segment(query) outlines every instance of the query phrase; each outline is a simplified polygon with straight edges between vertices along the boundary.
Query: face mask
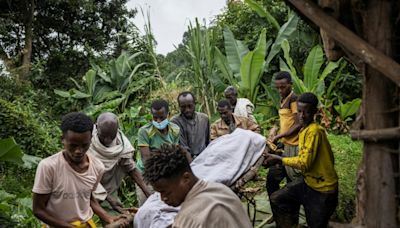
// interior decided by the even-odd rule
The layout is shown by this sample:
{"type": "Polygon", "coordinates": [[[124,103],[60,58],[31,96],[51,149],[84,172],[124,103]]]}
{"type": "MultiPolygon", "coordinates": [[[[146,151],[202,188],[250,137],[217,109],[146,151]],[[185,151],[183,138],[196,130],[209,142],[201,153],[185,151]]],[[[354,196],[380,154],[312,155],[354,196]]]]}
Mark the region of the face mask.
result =
{"type": "Polygon", "coordinates": [[[165,129],[168,125],[169,124],[169,120],[167,119],[163,120],[163,121],[159,123],[153,120],[152,122],[153,126],[160,130],[161,130],[165,129]]]}

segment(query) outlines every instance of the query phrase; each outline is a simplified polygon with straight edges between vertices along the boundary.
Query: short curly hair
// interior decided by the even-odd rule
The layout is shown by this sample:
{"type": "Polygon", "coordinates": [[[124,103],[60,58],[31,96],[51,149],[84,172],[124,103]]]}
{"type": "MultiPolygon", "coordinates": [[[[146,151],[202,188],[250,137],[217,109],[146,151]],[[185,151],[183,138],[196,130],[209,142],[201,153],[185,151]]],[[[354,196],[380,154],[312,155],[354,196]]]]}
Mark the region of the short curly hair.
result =
{"type": "Polygon", "coordinates": [[[153,183],[163,178],[169,179],[180,176],[185,172],[192,172],[191,168],[186,156],[187,151],[182,147],[178,145],[163,144],[159,150],[153,151],[150,158],[145,162],[144,178],[146,182],[153,183]]]}
{"type": "Polygon", "coordinates": [[[169,106],[168,102],[162,99],[158,99],[160,100],[154,100],[151,105],[151,109],[158,110],[162,109],[164,106],[166,113],[169,113],[169,106]]]}
{"type": "Polygon", "coordinates": [[[286,79],[288,83],[292,83],[292,78],[289,72],[283,71],[279,72],[278,72],[275,78],[275,80],[279,80],[286,79]]]}
{"type": "Polygon", "coordinates": [[[302,94],[298,97],[297,101],[302,103],[309,104],[311,109],[315,112],[317,110],[319,101],[316,95],[310,92],[307,92],[302,94]]]}
{"type": "Polygon", "coordinates": [[[79,133],[83,133],[87,131],[91,131],[92,133],[93,127],[93,123],[92,119],[85,114],[80,112],[71,112],[62,117],[62,122],[60,127],[62,131],[63,134],[67,133],[68,130],[79,133]]]}

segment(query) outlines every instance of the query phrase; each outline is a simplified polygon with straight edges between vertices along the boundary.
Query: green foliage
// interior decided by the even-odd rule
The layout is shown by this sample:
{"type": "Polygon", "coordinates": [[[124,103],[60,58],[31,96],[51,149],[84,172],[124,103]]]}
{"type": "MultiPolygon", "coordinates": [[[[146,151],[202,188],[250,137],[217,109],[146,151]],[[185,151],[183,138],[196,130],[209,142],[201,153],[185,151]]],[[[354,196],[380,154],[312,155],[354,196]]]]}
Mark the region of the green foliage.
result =
{"type": "Polygon", "coordinates": [[[18,146],[13,138],[9,138],[5,139],[0,139],[0,161],[7,161],[19,164],[23,163],[22,156],[23,158],[23,154],[19,146],[18,146]]]}
{"type": "Polygon", "coordinates": [[[255,50],[248,52],[243,58],[240,70],[241,82],[239,83],[240,87],[239,86],[239,91],[244,91],[245,97],[248,97],[254,104],[257,97],[259,86],[259,82],[265,66],[265,54],[268,47],[265,38],[266,34],[266,30],[263,30],[260,36],[256,46],[255,50]]]}
{"type": "Polygon", "coordinates": [[[337,112],[342,120],[346,121],[350,120],[349,117],[355,115],[361,105],[361,99],[358,98],[343,104],[341,100],[339,98],[339,105],[335,105],[334,107],[337,112]]]}
{"type": "Polygon", "coordinates": [[[110,60],[108,64],[103,67],[93,64],[92,68],[84,75],[83,80],[84,86],[74,81],[76,88],[70,89],[69,91],[55,90],[53,91],[58,95],[65,98],[75,106],[78,101],[84,101],[83,103],[85,107],[84,110],[88,115],[96,116],[101,112],[107,111],[114,112],[124,112],[125,108],[132,97],[146,94],[146,86],[153,81],[154,76],[149,75],[147,71],[141,69],[147,63],[139,63],[137,58],[144,53],[138,52],[129,56],[125,51],[116,59],[110,60]]]}
{"type": "Polygon", "coordinates": [[[16,104],[0,99],[0,117],[0,138],[6,138],[13,137],[21,147],[22,151],[28,154],[40,157],[45,157],[56,152],[58,149],[59,136],[60,134],[56,123],[48,121],[44,122],[37,118],[30,107],[25,104],[19,103],[17,102],[16,104]]]}
{"type": "Polygon", "coordinates": [[[335,159],[335,168],[337,172],[339,179],[339,203],[336,209],[334,216],[337,219],[342,222],[350,222],[355,215],[355,203],[356,181],[356,176],[358,169],[362,156],[362,143],[358,141],[352,141],[349,135],[340,135],[328,134],[328,140],[329,140],[333,150],[335,159]]]}
{"type": "Polygon", "coordinates": [[[193,73],[193,78],[195,93],[201,96],[202,101],[205,106],[205,110],[209,116],[215,111],[216,89],[218,84],[222,83],[219,81],[214,81],[218,79],[215,75],[215,48],[216,30],[212,29],[207,29],[200,25],[197,19],[195,21],[195,25],[190,24],[188,28],[188,42],[186,49],[190,57],[192,63],[190,68],[193,73]]]}
{"type": "Polygon", "coordinates": [[[142,45],[138,30],[130,21],[137,14],[135,10],[128,9],[126,0],[96,1],[92,0],[80,1],[35,1],[33,15],[30,15],[29,7],[31,0],[16,0],[14,1],[0,1],[0,40],[2,44],[0,51],[3,59],[7,56],[12,57],[6,61],[12,63],[12,67],[19,67],[21,63],[21,53],[26,51],[23,43],[28,28],[26,23],[31,16],[33,17],[32,30],[32,73],[28,79],[34,83],[35,87],[50,90],[57,88],[66,88],[72,86],[72,82],[63,80],[68,77],[79,79],[88,69],[90,60],[95,59],[100,60],[119,55],[122,50],[139,50],[142,45]]]}

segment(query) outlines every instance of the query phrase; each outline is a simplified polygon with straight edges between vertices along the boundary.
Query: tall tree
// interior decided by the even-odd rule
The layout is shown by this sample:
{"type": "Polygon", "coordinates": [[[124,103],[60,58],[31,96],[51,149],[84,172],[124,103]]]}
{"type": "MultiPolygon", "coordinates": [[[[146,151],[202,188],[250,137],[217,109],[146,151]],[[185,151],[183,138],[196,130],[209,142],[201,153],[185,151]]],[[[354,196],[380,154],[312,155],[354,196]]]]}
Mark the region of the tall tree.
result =
{"type": "Polygon", "coordinates": [[[131,39],[136,40],[139,36],[136,28],[128,21],[136,15],[136,10],[129,10],[126,6],[127,0],[71,0],[67,1],[57,0],[49,1],[27,0],[0,0],[0,56],[10,67],[23,68],[19,73],[23,79],[28,79],[30,63],[39,60],[43,63],[46,76],[46,84],[51,84],[59,82],[60,77],[83,75],[89,66],[89,58],[97,56],[119,56],[122,49],[126,49],[131,39]]]}

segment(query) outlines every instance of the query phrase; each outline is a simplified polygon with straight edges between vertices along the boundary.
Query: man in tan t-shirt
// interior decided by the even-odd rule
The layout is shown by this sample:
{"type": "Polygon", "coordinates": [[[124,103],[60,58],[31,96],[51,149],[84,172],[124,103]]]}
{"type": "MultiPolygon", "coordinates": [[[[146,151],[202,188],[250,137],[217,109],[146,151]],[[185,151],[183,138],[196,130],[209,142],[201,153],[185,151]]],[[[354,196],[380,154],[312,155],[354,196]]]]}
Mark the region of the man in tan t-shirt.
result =
{"type": "Polygon", "coordinates": [[[152,154],[145,164],[144,178],[153,186],[154,190],[159,192],[162,200],[167,204],[174,207],[181,206],[179,211],[172,224],[172,228],[196,228],[200,227],[215,228],[252,228],[249,218],[242,205],[239,198],[225,185],[218,183],[213,183],[198,179],[193,173],[186,156],[186,150],[180,146],[163,144],[160,151],[152,154]]]}
{"type": "Polygon", "coordinates": [[[42,160],[37,168],[33,190],[33,211],[34,215],[50,227],[78,227],[82,226],[91,227],[96,227],[92,219],[93,213],[96,213],[105,223],[110,223],[121,218],[108,215],[92,197],[92,193],[96,188],[104,171],[104,166],[100,161],[86,153],[90,145],[93,127],[93,123],[89,117],[82,113],[73,112],[68,114],[63,117],[61,126],[62,134],[62,140],[64,147],[62,151],[42,160]]]}

